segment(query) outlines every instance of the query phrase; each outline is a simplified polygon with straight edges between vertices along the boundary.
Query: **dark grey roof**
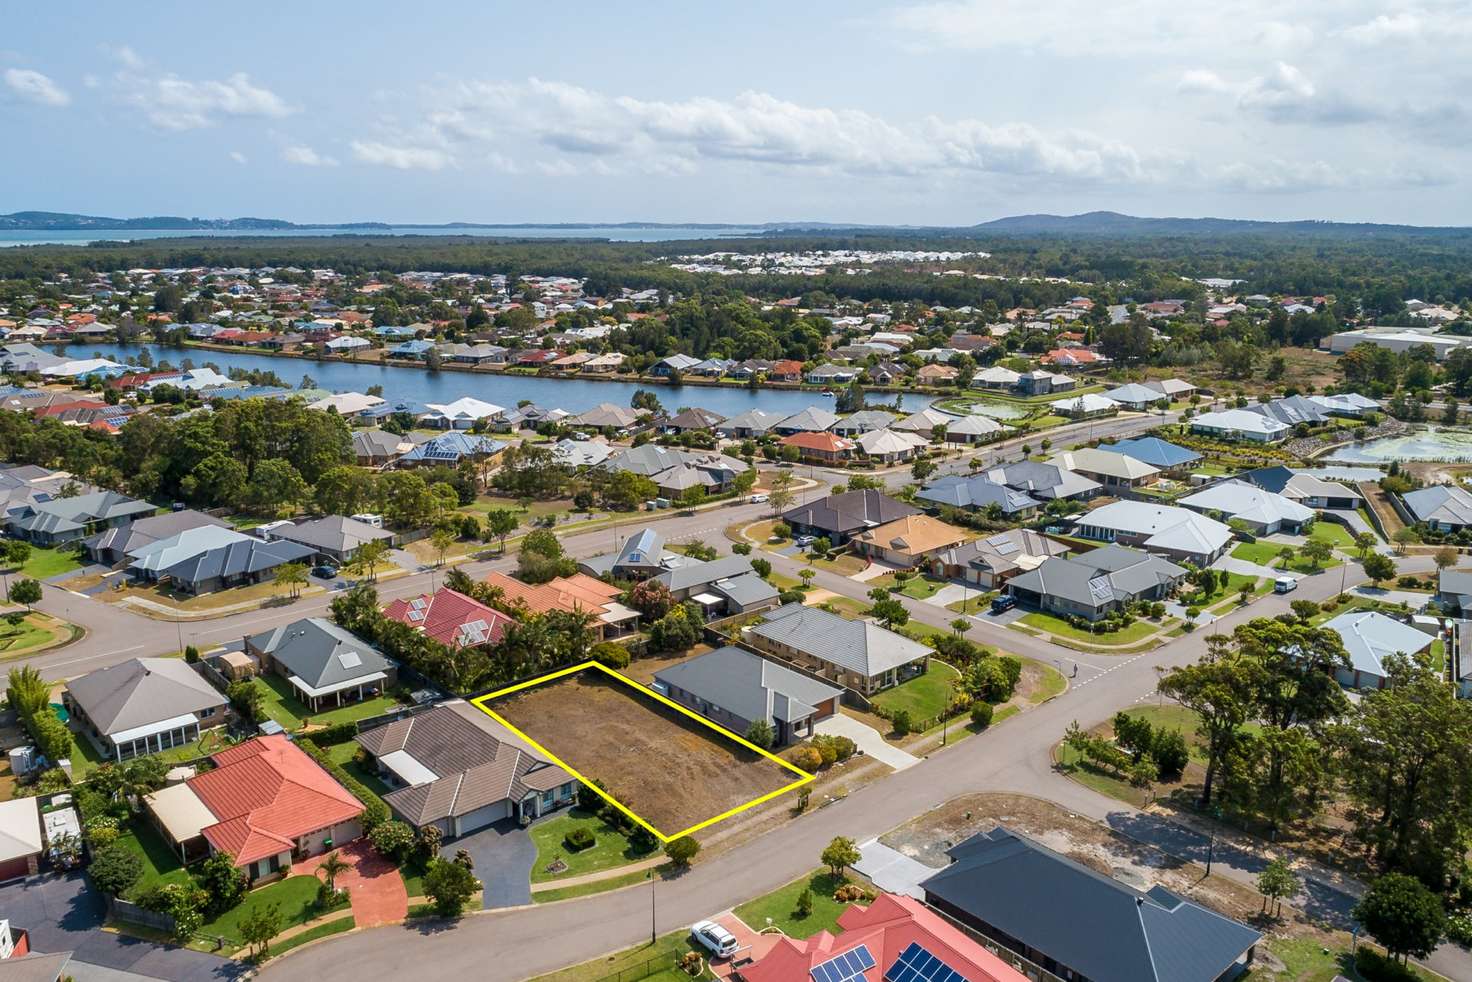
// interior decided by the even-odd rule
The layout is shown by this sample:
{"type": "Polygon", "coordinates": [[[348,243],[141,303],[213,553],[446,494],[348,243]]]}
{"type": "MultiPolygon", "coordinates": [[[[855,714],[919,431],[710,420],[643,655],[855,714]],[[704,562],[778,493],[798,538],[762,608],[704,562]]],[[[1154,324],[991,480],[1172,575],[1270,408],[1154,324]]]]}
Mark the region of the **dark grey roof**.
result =
{"type": "Polygon", "coordinates": [[[1453,569],[1442,569],[1439,573],[1438,587],[1439,593],[1460,596],[1472,596],[1472,571],[1453,569]]]}
{"type": "Polygon", "coordinates": [[[732,555],[705,562],[694,562],[667,569],[655,576],[657,580],[673,591],[702,587],[720,580],[752,572],[751,560],[744,556],[732,555]]]}
{"type": "Polygon", "coordinates": [[[391,456],[397,453],[400,445],[408,441],[405,437],[379,429],[366,429],[353,432],[352,441],[355,454],[361,456],[391,456]]]}
{"type": "Polygon", "coordinates": [[[351,552],[367,542],[392,539],[392,533],[357,520],[339,515],[332,515],[291,525],[284,525],[273,528],[270,533],[272,537],[322,549],[345,552],[351,552]]]}
{"type": "Polygon", "coordinates": [[[1163,582],[1174,581],[1185,575],[1187,570],[1158,556],[1114,545],[1110,545],[1073,558],[1051,558],[1042,563],[1037,569],[1020,574],[1009,581],[1011,587],[1042,595],[1047,594],[1092,608],[1099,607],[1113,601],[1129,601],[1163,582]]]}
{"type": "Polygon", "coordinates": [[[86,540],[85,545],[98,550],[108,549],[123,553],[155,541],[170,537],[186,530],[207,526],[226,527],[226,522],[205,513],[190,509],[144,517],[122,525],[112,527],[86,540]]]}
{"type": "Polygon", "coordinates": [[[985,472],[986,478],[1016,489],[1026,491],[1039,498],[1064,498],[1098,489],[1101,485],[1072,471],[1056,465],[1034,460],[1024,460],[985,472]]]}
{"type": "Polygon", "coordinates": [[[630,567],[637,568],[658,568],[664,551],[664,535],[651,528],[645,528],[628,539],[619,550],[612,568],[630,567]]]}
{"type": "Polygon", "coordinates": [[[775,413],[757,409],[752,409],[726,420],[716,428],[723,432],[733,432],[737,430],[749,430],[755,433],[764,433],[773,426],[785,418],[782,413],[775,413]]]}
{"type": "Polygon", "coordinates": [[[1290,426],[1302,423],[1321,423],[1328,419],[1329,415],[1323,407],[1302,396],[1291,396],[1264,403],[1253,404],[1243,407],[1248,411],[1279,421],[1290,426]]]}
{"type": "Polygon", "coordinates": [[[915,495],[919,499],[940,504],[963,508],[985,508],[993,503],[999,505],[1005,515],[1038,507],[1043,504],[1025,491],[1009,487],[982,476],[966,476],[953,475],[941,477],[915,495]]]}
{"type": "Polygon", "coordinates": [[[841,696],[841,689],[813,679],[740,648],[727,646],[664,669],[655,674],[656,680],[675,686],[749,721],[763,720],[800,721],[812,715],[818,703],[841,696]]]}
{"type": "Polygon", "coordinates": [[[285,541],[266,542],[247,536],[240,540],[208,549],[157,572],[160,578],[164,576],[185,583],[199,583],[218,577],[229,577],[262,572],[290,562],[306,561],[314,555],[315,549],[293,542],[285,541]]]}
{"type": "Polygon", "coordinates": [[[1472,525],[1472,495],[1459,486],[1436,485],[1403,494],[1402,500],[1417,520],[1425,522],[1435,520],[1449,525],[1460,526],[1472,525]]]}
{"type": "Polygon", "coordinates": [[[269,655],[312,688],[325,689],[391,669],[393,665],[381,652],[356,636],[324,618],[314,617],[299,620],[250,637],[248,641],[252,647],[269,655]]]}
{"type": "Polygon", "coordinates": [[[1018,568],[1018,558],[1025,556],[1063,556],[1070,548],[1033,530],[1017,528],[970,541],[935,554],[934,559],[947,565],[968,566],[1002,572],[1018,568]]]}
{"type": "Polygon", "coordinates": [[[157,510],[154,505],[109,491],[98,491],[67,498],[58,498],[25,506],[13,514],[10,524],[18,530],[53,534],[85,528],[90,522],[111,520],[124,517],[150,515],[157,510]]]}
{"type": "Polygon", "coordinates": [[[867,677],[878,676],[891,669],[923,659],[931,653],[931,649],[896,633],[866,621],[849,620],[819,608],[792,603],[764,614],[764,621],[749,628],[751,634],[867,677]]]}
{"type": "Polygon", "coordinates": [[[785,522],[837,533],[848,534],[921,513],[919,509],[888,496],[874,488],[832,495],[788,510],[782,517],[785,522]]]}
{"type": "Polygon", "coordinates": [[[779,593],[776,587],[764,580],[754,572],[748,572],[740,575],[716,581],[710,585],[710,589],[739,606],[745,608],[762,603],[769,603],[778,599],[779,593]]]}
{"type": "Polygon", "coordinates": [[[697,407],[685,409],[666,421],[666,425],[682,429],[709,429],[723,422],[726,418],[712,411],[697,407]]]}
{"type": "Polygon", "coordinates": [[[1000,826],[969,838],[948,851],[953,864],[922,882],[927,901],[937,900],[1001,931],[1096,982],[1213,982],[1262,937],[1259,932],[1177,896],[1160,885],[1144,893],[1096,872],[1000,826]]]}

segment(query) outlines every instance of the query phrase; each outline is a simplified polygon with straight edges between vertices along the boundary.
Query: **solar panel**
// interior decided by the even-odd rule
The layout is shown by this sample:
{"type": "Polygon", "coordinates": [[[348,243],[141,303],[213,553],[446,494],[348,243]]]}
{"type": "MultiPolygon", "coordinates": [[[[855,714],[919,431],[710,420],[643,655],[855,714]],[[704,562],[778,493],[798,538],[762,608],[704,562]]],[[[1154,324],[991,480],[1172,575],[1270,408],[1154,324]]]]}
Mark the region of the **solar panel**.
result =
{"type": "Polygon", "coordinates": [[[416,609],[411,609],[408,613],[409,620],[417,622],[423,620],[425,615],[422,610],[416,609]]]}
{"type": "Polygon", "coordinates": [[[1002,533],[992,536],[986,540],[987,544],[996,547],[1004,546],[1012,541],[1010,533],[1002,533]]]}
{"type": "Polygon", "coordinates": [[[965,977],[917,943],[911,942],[884,975],[885,982],[967,982],[965,977]]]}
{"type": "Polygon", "coordinates": [[[342,667],[346,669],[360,667],[362,664],[362,659],[358,653],[352,651],[339,653],[338,659],[342,667]]]}
{"type": "Polygon", "coordinates": [[[810,972],[813,982],[851,982],[862,979],[865,972],[877,964],[865,944],[856,947],[814,967],[810,972]]]}

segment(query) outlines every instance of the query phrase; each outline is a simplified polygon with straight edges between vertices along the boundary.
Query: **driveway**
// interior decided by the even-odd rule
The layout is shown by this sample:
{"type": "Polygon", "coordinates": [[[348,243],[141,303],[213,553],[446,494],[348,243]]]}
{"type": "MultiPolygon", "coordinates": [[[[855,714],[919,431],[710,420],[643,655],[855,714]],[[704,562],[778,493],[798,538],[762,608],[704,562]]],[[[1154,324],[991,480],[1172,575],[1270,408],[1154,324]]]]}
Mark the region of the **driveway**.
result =
{"type": "Polygon", "coordinates": [[[1284,571],[1227,555],[1223,555],[1211,564],[1211,568],[1248,576],[1252,576],[1261,578],[1265,577],[1275,579],[1279,576],[1284,575],[1284,571]]]}
{"type": "Polygon", "coordinates": [[[32,949],[43,952],[74,951],[70,973],[81,979],[87,977],[87,965],[175,982],[190,982],[241,978],[248,966],[217,956],[101,931],[105,913],[103,897],[88,888],[84,874],[75,873],[64,876],[37,876],[0,887],[0,908],[13,925],[29,930],[32,949]]]}
{"type": "Polygon", "coordinates": [[[948,583],[936,591],[932,596],[925,598],[923,602],[944,608],[951,603],[977,597],[982,591],[967,585],[955,583],[948,583]]]}
{"type": "MultiPolygon", "coordinates": [[[[356,924],[361,927],[377,926],[402,921],[407,915],[407,895],[404,882],[394,865],[379,855],[366,840],[358,840],[336,851],[351,867],[337,876],[335,886],[350,890],[351,907],[356,924]]],[[[325,854],[295,866],[293,872],[323,878],[317,871],[325,854]]]]}
{"type": "Polygon", "coordinates": [[[1432,598],[1432,594],[1381,588],[1377,589],[1367,585],[1361,585],[1351,588],[1348,592],[1357,596],[1386,603],[1397,604],[1403,603],[1408,604],[1411,612],[1419,612],[1432,598]]]}
{"type": "Polygon", "coordinates": [[[878,887],[887,892],[904,894],[924,900],[924,893],[919,884],[938,871],[874,839],[870,839],[858,846],[862,859],[852,867],[867,877],[878,887]]]}
{"type": "Polygon", "coordinates": [[[474,873],[484,884],[483,905],[485,909],[519,906],[531,903],[530,876],[537,852],[528,832],[511,819],[504,819],[486,828],[443,844],[441,853],[452,855],[460,849],[467,850],[474,862],[474,873]]]}
{"type": "Polygon", "coordinates": [[[918,763],[920,759],[887,742],[877,730],[851,717],[839,713],[816,724],[815,729],[817,733],[846,736],[853,740],[862,752],[898,770],[903,770],[918,763]]]}
{"type": "Polygon", "coordinates": [[[877,560],[871,560],[869,564],[862,570],[852,575],[850,579],[859,582],[866,582],[896,571],[902,568],[877,560]]]}

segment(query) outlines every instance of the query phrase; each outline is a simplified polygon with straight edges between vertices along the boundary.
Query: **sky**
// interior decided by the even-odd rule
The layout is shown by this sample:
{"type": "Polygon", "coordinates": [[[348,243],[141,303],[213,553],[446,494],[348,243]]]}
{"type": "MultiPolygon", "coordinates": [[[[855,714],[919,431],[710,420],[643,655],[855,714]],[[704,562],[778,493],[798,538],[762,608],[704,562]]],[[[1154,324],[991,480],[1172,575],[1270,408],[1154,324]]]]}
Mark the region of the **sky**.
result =
{"type": "Polygon", "coordinates": [[[697,3],[503,3],[469,0],[217,4],[60,2],[7,9],[0,41],[0,132],[6,134],[0,211],[47,210],[118,216],[274,217],[301,222],[836,222],[964,226],[1008,215],[1112,210],[1132,214],[1472,225],[1472,4],[1465,0],[1301,0],[983,0],[697,3]]]}

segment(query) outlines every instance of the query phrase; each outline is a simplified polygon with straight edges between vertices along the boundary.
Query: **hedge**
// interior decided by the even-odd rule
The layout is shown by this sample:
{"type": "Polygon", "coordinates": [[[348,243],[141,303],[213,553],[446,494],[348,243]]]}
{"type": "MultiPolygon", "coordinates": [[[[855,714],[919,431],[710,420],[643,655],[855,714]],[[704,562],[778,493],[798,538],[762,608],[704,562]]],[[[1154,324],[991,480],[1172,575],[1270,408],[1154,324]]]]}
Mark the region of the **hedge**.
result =
{"type": "Polygon", "coordinates": [[[312,731],[310,735],[311,741],[319,747],[338,745],[355,739],[358,734],[358,722],[349,720],[332,724],[312,731]]]}
{"type": "Polygon", "coordinates": [[[391,817],[388,808],[382,799],[330,758],[312,739],[304,738],[297,741],[297,745],[345,787],[364,804],[365,808],[362,818],[362,823],[365,833],[391,817]]]}

